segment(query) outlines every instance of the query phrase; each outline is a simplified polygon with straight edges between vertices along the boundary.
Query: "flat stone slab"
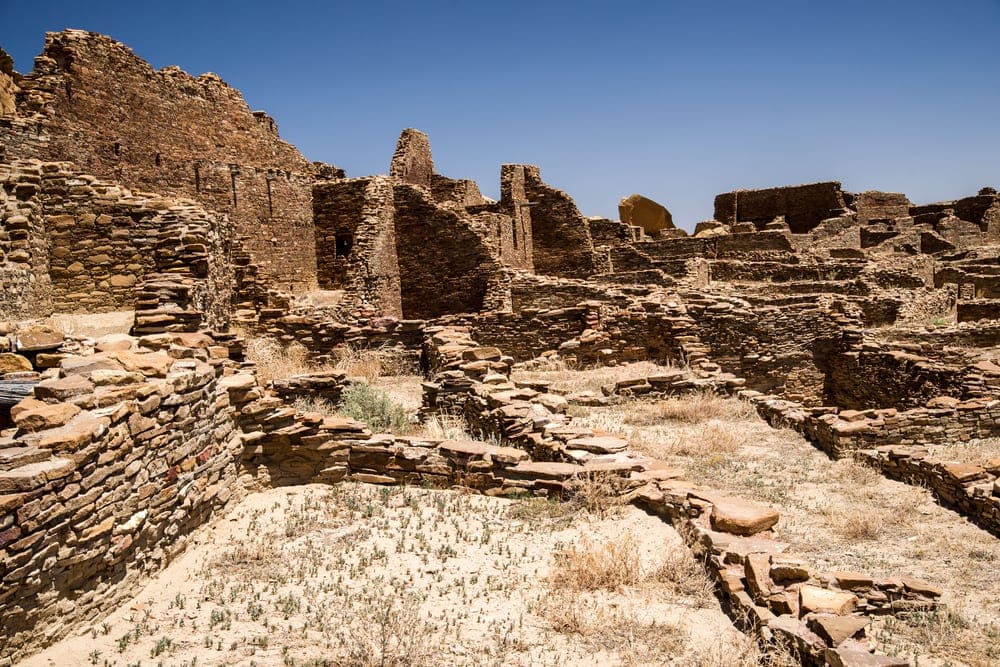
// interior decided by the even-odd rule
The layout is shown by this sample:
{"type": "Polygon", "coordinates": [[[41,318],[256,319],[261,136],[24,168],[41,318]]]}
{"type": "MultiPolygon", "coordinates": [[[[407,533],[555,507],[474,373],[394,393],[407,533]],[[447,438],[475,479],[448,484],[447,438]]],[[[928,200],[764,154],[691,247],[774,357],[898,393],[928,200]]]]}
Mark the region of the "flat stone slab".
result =
{"type": "Polygon", "coordinates": [[[21,411],[13,418],[15,423],[19,430],[27,432],[34,432],[62,426],[68,422],[82,410],[78,406],[68,403],[59,403],[57,404],[44,404],[21,411]]]}
{"type": "Polygon", "coordinates": [[[817,615],[809,620],[808,624],[810,628],[820,636],[829,644],[836,647],[853,637],[867,627],[869,620],[866,616],[817,615]]]}
{"type": "Polygon", "coordinates": [[[778,521],[781,514],[776,510],[739,499],[711,494],[706,494],[705,499],[712,503],[711,524],[714,530],[730,533],[742,536],[750,536],[771,529],[778,521]]]}
{"type": "Polygon", "coordinates": [[[590,436],[588,437],[575,438],[567,442],[567,447],[573,449],[579,449],[600,454],[616,453],[625,450],[628,446],[628,442],[624,439],[613,436],[590,436]]]}
{"type": "Polygon", "coordinates": [[[515,466],[507,469],[503,472],[507,476],[525,479],[539,479],[564,481],[584,470],[581,466],[568,463],[556,462],[523,462],[515,466]]]}
{"type": "Polygon", "coordinates": [[[804,585],[799,589],[800,601],[800,606],[804,611],[837,615],[851,614],[858,602],[858,598],[852,593],[822,588],[810,585],[804,585]]]}
{"type": "Polygon", "coordinates": [[[63,343],[65,337],[63,333],[47,327],[33,326],[21,331],[17,335],[17,349],[24,351],[36,351],[51,350],[59,348],[63,343]]]}
{"type": "Polygon", "coordinates": [[[827,664],[831,667],[907,667],[911,664],[905,659],[873,654],[859,648],[838,647],[827,649],[824,655],[827,664]]]}

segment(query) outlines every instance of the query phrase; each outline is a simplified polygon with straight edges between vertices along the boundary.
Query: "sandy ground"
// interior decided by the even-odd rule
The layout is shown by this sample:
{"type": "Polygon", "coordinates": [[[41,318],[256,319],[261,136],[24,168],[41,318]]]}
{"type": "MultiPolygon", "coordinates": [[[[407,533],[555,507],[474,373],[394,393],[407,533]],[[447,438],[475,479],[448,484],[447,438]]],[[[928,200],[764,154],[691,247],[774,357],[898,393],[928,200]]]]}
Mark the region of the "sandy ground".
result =
{"type": "Polygon", "coordinates": [[[21,663],[27,667],[66,665],[609,665],[621,664],[741,665],[754,658],[754,646],[732,627],[711,595],[688,595],[647,575],[687,555],[678,534],[659,520],[628,506],[605,518],[567,511],[544,500],[510,501],[457,492],[347,484],[330,487],[317,485],[274,489],[249,496],[193,536],[187,551],[116,612],[75,630],[72,637],[21,663]],[[560,588],[549,577],[566,549],[614,544],[633,544],[643,573],[638,585],[594,592],[560,588]]]}

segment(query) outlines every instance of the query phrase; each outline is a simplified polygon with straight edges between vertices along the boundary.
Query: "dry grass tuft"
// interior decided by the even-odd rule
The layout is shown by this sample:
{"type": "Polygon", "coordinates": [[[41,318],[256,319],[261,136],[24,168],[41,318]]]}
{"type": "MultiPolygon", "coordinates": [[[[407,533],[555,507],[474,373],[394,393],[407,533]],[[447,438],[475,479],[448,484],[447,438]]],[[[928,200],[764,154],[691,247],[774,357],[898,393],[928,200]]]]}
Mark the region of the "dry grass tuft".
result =
{"type": "Polygon", "coordinates": [[[245,344],[245,357],[256,364],[258,381],[263,385],[273,380],[314,372],[314,368],[308,363],[308,349],[299,343],[294,342],[286,346],[274,339],[265,337],[247,338],[245,344]]]}
{"type": "Polygon", "coordinates": [[[677,549],[666,552],[661,563],[650,574],[650,578],[657,583],[664,585],[675,595],[690,598],[695,606],[708,606],[714,595],[715,585],[702,566],[687,549],[677,549]]]}
{"type": "Polygon", "coordinates": [[[823,513],[828,526],[842,538],[849,541],[868,541],[877,539],[885,533],[888,528],[882,513],[865,511],[862,507],[843,508],[838,507],[826,509],[823,513]]]}
{"type": "Polygon", "coordinates": [[[738,423],[730,423],[713,421],[697,427],[693,432],[679,433],[669,429],[650,427],[643,429],[634,429],[628,439],[637,451],[661,459],[679,456],[703,459],[737,453],[749,436],[749,430],[738,423]]]}
{"type": "Polygon", "coordinates": [[[311,396],[300,396],[295,399],[292,406],[301,413],[318,413],[324,416],[333,416],[337,410],[335,405],[325,399],[311,396]]]}
{"type": "Polygon", "coordinates": [[[342,648],[346,654],[339,664],[349,667],[429,667],[436,664],[434,651],[429,641],[434,627],[420,617],[420,600],[414,595],[399,596],[393,593],[376,595],[368,605],[355,609],[355,617],[346,622],[338,638],[342,648]]]}
{"type": "Polygon", "coordinates": [[[921,656],[925,654],[936,655],[946,655],[973,667],[986,667],[997,664],[1000,659],[1000,625],[993,623],[984,624],[964,616],[958,611],[946,609],[887,617],[874,628],[874,635],[880,649],[888,654],[912,658],[915,664],[922,664],[921,656]]]}
{"type": "Polygon", "coordinates": [[[581,510],[591,515],[602,519],[616,516],[620,514],[626,502],[626,482],[617,475],[593,473],[575,478],[569,488],[569,506],[576,510],[581,510]]]}
{"type": "Polygon", "coordinates": [[[553,586],[574,591],[618,590],[625,587],[639,584],[644,578],[636,539],[629,534],[617,540],[595,543],[586,538],[579,546],[571,546],[558,551],[554,555],[556,565],[549,579],[553,586]]]}
{"type": "Polygon", "coordinates": [[[438,413],[425,420],[415,435],[434,440],[470,440],[474,437],[468,432],[466,423],[463,417],[456,415],[438,413]]]}
{"type": "Polygon", "coordinates": [[[640,403],[630,406],[624,423],[639,426],[655,425],[667,421],[677,421],[685,423],[697,423],[713,420],[736,421],[756,418],[756,413],[753,407],[744,401],[719,395],[709,390],[703,390],[686,395],[670,398],[654,403],[640,403]]]}

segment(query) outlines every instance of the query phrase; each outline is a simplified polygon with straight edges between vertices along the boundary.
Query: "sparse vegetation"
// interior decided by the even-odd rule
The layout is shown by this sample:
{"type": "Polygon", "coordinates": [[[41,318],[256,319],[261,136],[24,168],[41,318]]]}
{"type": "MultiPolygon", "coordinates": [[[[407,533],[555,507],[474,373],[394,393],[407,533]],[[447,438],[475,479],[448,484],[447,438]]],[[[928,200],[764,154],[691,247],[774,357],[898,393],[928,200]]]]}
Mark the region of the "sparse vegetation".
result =
{"type": "Polygon", "coordinates": [[[342,403],[339,409],[341,413],[364,423],[372,430],[376,432],[404,433],[413,429],[413,423],[406,411],[402,406],[391,401],[385,393],[366,384],[353,384],[344,391],[342,397],[342,403]]]}

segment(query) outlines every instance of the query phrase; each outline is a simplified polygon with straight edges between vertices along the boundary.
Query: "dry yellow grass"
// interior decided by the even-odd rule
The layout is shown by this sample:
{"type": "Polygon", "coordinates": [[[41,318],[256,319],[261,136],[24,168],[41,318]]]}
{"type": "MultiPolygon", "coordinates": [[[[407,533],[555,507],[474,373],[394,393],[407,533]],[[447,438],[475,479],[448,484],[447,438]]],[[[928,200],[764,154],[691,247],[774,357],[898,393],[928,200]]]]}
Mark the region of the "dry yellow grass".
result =
{"type": "Polygon", "coordinates": [[[553,390],[562,393],[578,393],[586,391],[600,393],[602,387],[612,386],[619,381],[660,374],[668,367],[649,362],[638,362],[616,366],[599,367],[580,371],[566,366],[564,362],[553,362],[550,370],[535,370],[531,371],[517,370],[511,375],[514,381],[537,381],[542,380],[550,382],[553,390]]]}
{"type": "Polygon", "coordinates": [[[265,337],[251,337],[246,339],[244,353],[247,359],[256,365],[258,380],[261,384],[265,384],[273,380],[291,377],[295,375],[310,373],[316,370],[308,361],[309,354],[306,347],[296,342],[285,345],[274,339],[265,337]]]}
{"type": "Polygon", "coordinates": [[[639,426],[653,425],[665,422],[674,421],[689,423],[698,423],[710,420],[719,420],[736,421],[755,418],[755,410],[749,403],[735,399],[721,396],[707,389],[693,393],[675,397],[652,403],[647,402],[630,404],[626,412],[626,423],[639,426]]]}
{"type": "Polygon", "coordinates": [[[632,535],[625,535],[619,539],[597,543],[585,538],[580,544],[564,548],[554,553],[555,567],[549,578],[554,587],[568,589],[573,591],[620,590],[627,586],[635,586],[641,582],[644,574],[641,567],[637,541],[632,535]]]}
{"type": "Polygon", "coordinates": [[[346,346],[337,349],[334,364],[318,364],[311,361],[309,350],[297,341],[287,345],[267,336],[246,336],[245,341],[245,357],[256,364],[258,377],[264,385],[272,380],[286,378],[301,374],[329,371],[340,371],[351,377],[363,377],[370,385],[382,376],[396,376],[413,372],[412,364],[405,352],[389,347],[369,349],[346,346]]]}

